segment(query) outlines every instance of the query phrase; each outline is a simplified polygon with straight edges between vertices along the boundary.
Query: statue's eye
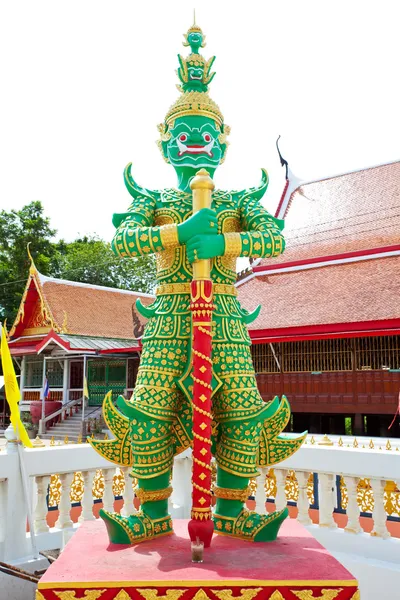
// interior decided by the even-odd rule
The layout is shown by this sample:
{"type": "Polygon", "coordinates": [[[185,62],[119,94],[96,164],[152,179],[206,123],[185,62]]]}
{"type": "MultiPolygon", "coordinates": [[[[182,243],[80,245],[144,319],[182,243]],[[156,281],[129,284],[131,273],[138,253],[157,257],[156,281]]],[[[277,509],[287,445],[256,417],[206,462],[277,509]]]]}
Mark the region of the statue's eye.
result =
{"type": "Polygon", "coordinates": [[[211,142],[212,137],[211,136],[209,133],[205,133],[203,136],[205,142],[207,143],[211,142]]]}
{"type": "Polygon", "coordinates": [[[185,142],[187,141],[188,137],[185,133],[183,133],[179,136],[179,140],[184,143],[185,142]]]}

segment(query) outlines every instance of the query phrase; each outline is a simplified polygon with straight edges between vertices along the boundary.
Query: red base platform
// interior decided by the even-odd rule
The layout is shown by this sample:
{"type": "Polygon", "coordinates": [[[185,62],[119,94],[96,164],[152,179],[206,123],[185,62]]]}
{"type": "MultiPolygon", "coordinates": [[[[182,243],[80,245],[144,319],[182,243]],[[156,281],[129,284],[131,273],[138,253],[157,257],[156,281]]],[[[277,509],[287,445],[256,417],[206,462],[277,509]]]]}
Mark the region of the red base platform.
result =
{"type": "Polygon", "coordinates": [[[282,527],[277,542],[258,544],[215,535],[210,548],[204,551],[204,563],[196,564],[191,563],[191,553],[186,521],[174,521],[175,534],[132,546],[109,544],[105,524],[100,520],[83,524],[74,535],[57,561],[51,565],[38,584],[37,600],[69,600],[82,598],[86,600],[212,600],[359,600],[358,583],[347,570],[317,542],[309,532],[295,520],[287,518],[282,527]]]}

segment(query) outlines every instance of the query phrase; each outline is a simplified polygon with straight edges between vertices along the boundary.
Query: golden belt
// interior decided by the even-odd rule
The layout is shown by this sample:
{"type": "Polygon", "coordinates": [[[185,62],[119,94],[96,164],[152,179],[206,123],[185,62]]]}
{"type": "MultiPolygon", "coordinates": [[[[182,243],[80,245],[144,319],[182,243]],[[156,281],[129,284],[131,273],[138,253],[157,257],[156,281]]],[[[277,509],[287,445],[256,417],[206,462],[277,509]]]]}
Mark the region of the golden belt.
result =
{"type": "MultiPolygon", "coordinates": [[[[158,296],[162,295],[179,294],[190,294],[190,283],[174,283],[170,284],[163,284],[159,285],[156,289],[156,295],[158,296]]],[[[213,286],[213,290],[214,294],[224,295],[237,296],[237,290],[235,286],[231,284],[223,284],[215,283],[213,286]]]]}

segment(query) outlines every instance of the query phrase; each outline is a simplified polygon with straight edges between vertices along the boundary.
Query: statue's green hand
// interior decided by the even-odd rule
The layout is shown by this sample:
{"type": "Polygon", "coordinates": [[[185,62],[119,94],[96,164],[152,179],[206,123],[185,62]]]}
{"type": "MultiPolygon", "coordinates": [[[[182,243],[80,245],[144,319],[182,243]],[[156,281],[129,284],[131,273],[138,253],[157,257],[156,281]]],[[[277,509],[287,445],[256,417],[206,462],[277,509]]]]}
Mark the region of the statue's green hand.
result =
{"type": "Polygon", "coordinates": [[[181,224],[178,225],[178,238],[180,244],[185,244],[189,239],[198,234],[202,234],[213,235],[217,234],[218,226],[216,213],[213,209],[203,208],[181,224]]]}
{"type": "Polygon", "coordinates": [[[221,233],[217,235],[197,235],[189,240],[186,245],[188,259],[191,264],[196,260],[203,259],[209,259],[218,256],[223,256],[225,249],[225,242],[224,237],[221,233]]]}

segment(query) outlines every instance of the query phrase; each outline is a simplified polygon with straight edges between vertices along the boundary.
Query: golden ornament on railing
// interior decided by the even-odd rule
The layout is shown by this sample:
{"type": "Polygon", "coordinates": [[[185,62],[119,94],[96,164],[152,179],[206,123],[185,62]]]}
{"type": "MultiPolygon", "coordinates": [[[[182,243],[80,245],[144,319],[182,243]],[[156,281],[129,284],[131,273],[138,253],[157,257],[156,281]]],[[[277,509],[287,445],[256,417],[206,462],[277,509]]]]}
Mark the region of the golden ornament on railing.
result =
{"type": "Polygon", "coordinates": [[[104,477],[101,469],[98,469],[94,478],[93,483],[93,497],[96,499],[100,499],[103,497],[104,491],[104,477]]]}
{"type": "Polygon", "coordinates": [[[83,477],[81,472],[76,472],[73,479],[70,490],[70,499],[71,503],[77,503],[82,501],[84,490],[84,482],[83,477]]]}
{"type": "Polygon", "coordinates": [[[54,436],[52,436],[50,442],[50,446],[55,446],[55,443],[54,436]]]}
{"type": "Polygon", "coordinates": [[[275,498],[277,493],[276,478],[274,472],[275,471],[271,468],[267,473],[264,486],[267,499],[268,498],[275,498]]]}
{"type": "Polygon", "coordinates": [[[125,489],[125,480],[124,476],[122,472],[119,468],[116,468],[116,473],[113,478],[113,483],[112,487],[114,496],[122,496],[125,489]]]}
{"type": "Polygon", "coordinates": [[[353,443],[353,447],[356,448],[358,448],[358,444],[359,446],[357,439],[355,438],[353,443]]]}
{"type": "Polygon", "coordinates": [[[315,500],[314,497],[314,474],[310,472],[309,478],[307,484],[307,496],[310,504],[313,505],[315,500]]]}
{"type": "Polygon", "coordinates": [[[364,478],[359,480],[357,487],[357,502],[361,511],[364,512],[372,512],[374,507],[374,502],[373,491],[368,478],[364,478]]]}
{"type": "Polygon", "coordinates": [[[325,434],[322,439],[318,442],[318,445],[323,446],[332,446],[334,445],[331,439],[325,434]]]}
{"type": "Polygon", "coordinates": [[[396,515],[400,517],[400,490],[394,481],[387,481],[385,485],[384,496],[384,503],[386,511],[389,516],[396,515]]]}
{"type": "Polygon", "coordinates": [[[257,487],[257,480],[256,478],[252,478],[249,482],[249,495],[254,497],[256,495],[257,487]]]}
{"type": "Polygon", "coordinates": [[[348,505],[348,497],[347,488],[345,484],[343,476],[342,477],[341,475],[339,484],[340,488],[341,498],[341,508],[346,509],[348,505]]]}
{"type": "Polygon", "coordinates": [[[340,437],[338,442],[338,446],[341,447],[343,447],[343,442],[342,437],[340,437]]]}
{"type": "Polygon", "coordinates": [[[370,449],[374,449],[374,443],[372,439],[371,439],[369,443],[369,447],[370,449]]]}
{"type": "Polygon", "coordinates": [[[314,437],[315,436],[312,436],[310,441],[311,445],[314,445],[316,443],[314,437]]]}
{"type": "Polygon", "coordinates": [[[82,443],[82,436],[81,432],[78,436],[77,443],[80,444],[82,443]]]}
{"type": "Polygon", "coordinates": [[[392,446],[391,445],[390,440],[387,440],[386,446],[386,450],[392,450],[392,446]]]}
{"type": "Polygon", "coordinates": [[[49,490],[48,506],[51,507],[58,506],[61,496],[61,483],[60,479],[58,475],[51,475],[50,481],[49,490]]]}
{"type": "Polygon", "coordinates": [[[289,501],[297,502],[299,493],[299,489],[298,484],[294,470],[290,470],[287,475],[286,479],[285,488],[286,499],[289,501]]]}

